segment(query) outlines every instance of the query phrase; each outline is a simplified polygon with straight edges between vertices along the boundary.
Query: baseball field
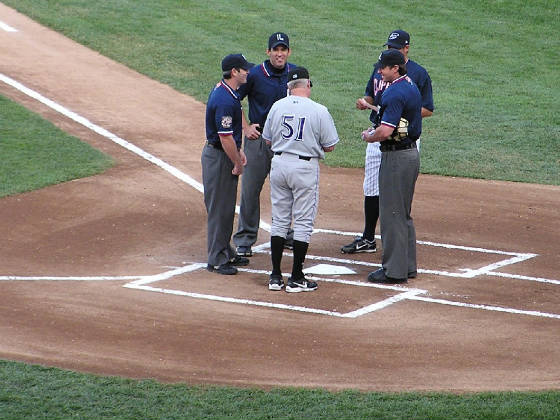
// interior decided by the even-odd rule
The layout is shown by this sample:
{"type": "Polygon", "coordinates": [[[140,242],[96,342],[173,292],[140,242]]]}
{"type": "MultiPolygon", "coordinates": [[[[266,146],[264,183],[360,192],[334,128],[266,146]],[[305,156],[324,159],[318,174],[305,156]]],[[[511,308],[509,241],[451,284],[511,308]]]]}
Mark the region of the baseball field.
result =
{"type": "Polygon", "coordinates": [[[539,1],[406,3],[341,1],[276,2],[104,1],[58,1],[4,0],[0,5],[0,308],[0,418],[558,418],[560,414],[560,213],[560,91],[557,26],[559,11],[555,2],[539,1]],[[308,275],[319,282],[318,292],[293,296],[268,291],[270,207],[267,184],[263,192],[262,227],[250,266],[228,279],[205,272],[206,215],[202,198],[200,159],[204,138],[204,101],[219,76],[219,62],[226,53],[241,52],[252,62],[264,61],[267,36],[278,29],[291,34],[292,62],[309,67],[314,83],[313,97],[331,110],[342,141],[322,167],[319,213],[306,264],[308,275]],[[339,250],[363,228],[362,193],[364,146],[357,135],[367,126],[367,116],[354,108],[389,31],[401,27],[411,33],[411,57],[426,67],[432,76],[436,112],[424,122],[421,169],[413,209],[418,239],[419,277],[399,287],[373,285],[364,281],[368,272],[380,266],[381,253],[349,256],[339,250]]]}

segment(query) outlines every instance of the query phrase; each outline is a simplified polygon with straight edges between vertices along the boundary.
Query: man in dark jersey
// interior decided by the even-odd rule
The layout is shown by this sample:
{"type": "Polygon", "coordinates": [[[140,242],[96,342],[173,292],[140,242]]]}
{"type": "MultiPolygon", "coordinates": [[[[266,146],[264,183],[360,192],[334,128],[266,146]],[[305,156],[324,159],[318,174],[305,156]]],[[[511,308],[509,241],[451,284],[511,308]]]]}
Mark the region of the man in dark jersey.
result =
{"type": "Polygon", "coordinates": [[[375,130],[370,129],[363,132],[361,137],[367,142],[381,142],[380,149],[382,154],[379,172],[379,208],[381,227],[381,236],[383,249],[382,268],[369,274],[368,281],[376,283],[402,283],[417,275],[416,251],[416,233],[411,213],[415,184],[419,173],[420,161],[416,142],[420,137],[422,129],[422,98],[416,85],[406,74],[406,60],[403,54],[395,49],[389,49],[381,53],[378,64],[382,80],[390,85],[382,93],[376,120],[374,124],[375,130]]]}
{"type": "Polygon", "coordinates": [[[237,89],[246,82],[249,69],[254,65],[248,62],[242,54],[230,54],[222,60],[223,79],[215,86],[209,96],[206,109],[206,142],[201,158],[204,193],[204,200],[208,215],[207,222],[208,271],[226,275],[233,275],[237,273],[237,266],[247,265],[249,260],[236,254],[230,243],[233,227],[237,194],[238,178],[247,162],[246,156],[242,150],[242,108],[237,89]]]}
{"type": "MultiPolygon", "coordinates": [[[[266,118],[273,104],[278,100],[287,96],[287,74],[297,66],[288,62],[291,52],[288,34],[277,32],[269,37],[268,46],[266,53],[269,58],[262,63],[250,69],[246,84],[242,85],[238,91],[241,101],[247,96],[249,107],[249,123],[244,119],[243,129],[245,135],[244,150],[248,162],[243,174],[238,229],[233,238],[239,255],[247,257],[252,256],[252,247],[257,240],[260,218],[260,195],[264,182],[270,171],[273,153],[261,136],[266,118]]],[[[293,249],[293,230],[288,235],[285,247],[293,249]]]]}
{"type": "MultiPolygon", "coordinates": [[[[364,211],[365,221],[363,233],[352,242],[342,247],[341,252],[350,254],[376,251],[375,232],[379,215],[379,168],[381,160],[381,155],[378,142],[367,144],[366,152],[363,187],[364,193],[364,211]]],[[[399,29],[389,33],[386,45],[388,49],[397,49],[405,56],[407,71],[407,75],[418,87],[422,97],[422,117],[428,117],[432,115],[434,109],[431,80],[427,71],[417,63],[408,58],[410,43],[410,36],[406,31],[399,29]]],[[[371,109],[370,121],[374,123],[382,93],[389,84],[383,80],[376,63],[366,87],[365,95],[356,101],[356,107],[361,110],[371,109]]],[[[417,139],[417,147],[420,151],[420,139],[417,139]]]]}

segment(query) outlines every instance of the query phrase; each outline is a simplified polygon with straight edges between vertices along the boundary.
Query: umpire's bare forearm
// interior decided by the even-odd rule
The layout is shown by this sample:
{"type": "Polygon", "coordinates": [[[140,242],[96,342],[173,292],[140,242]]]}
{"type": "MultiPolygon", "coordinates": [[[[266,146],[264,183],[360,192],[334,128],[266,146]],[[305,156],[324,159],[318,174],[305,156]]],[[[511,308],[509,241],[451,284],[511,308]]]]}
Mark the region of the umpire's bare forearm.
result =
{"type": "Polygon", "coordinates": [[[244,164],[243,161],[242,156],[238,149],[234,139],[232,135],[224,136],[220,135],[220,140],[224,151],[227,155],[234,165],[235,175],[240,175],[242,172],[244,164]]]}

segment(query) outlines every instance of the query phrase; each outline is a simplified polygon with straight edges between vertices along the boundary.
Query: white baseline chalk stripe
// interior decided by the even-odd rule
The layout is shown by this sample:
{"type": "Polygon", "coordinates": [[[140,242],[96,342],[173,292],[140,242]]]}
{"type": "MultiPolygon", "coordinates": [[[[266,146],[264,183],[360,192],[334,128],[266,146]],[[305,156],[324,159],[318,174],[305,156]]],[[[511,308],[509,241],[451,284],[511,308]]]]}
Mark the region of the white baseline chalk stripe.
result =
{"type": "Polygon", "coordinates": [[[493,276],[509,278],[513,278],[515,279],[532,281],[560,285],[560,280],[556,280],[543,278],[512,274],[497,272],[493,272],[489,273],[486,273],[486,275],[493,276]]]}
{"type": "Polygon", "coordinates": [[[154,275],[121,276],[30,276],[26,277],[22,276],[0,276],[0,281],[121,281],[125,280],[127,281],[134,280],[130,284],[138,285],[147,284],[161,280],[165,280],[178,275],[194,271],[206,266],[206,264],[200,263],[194,263],[194,264],[178,268],[162,273],[154,275]]]}
{"type": "MultiPolygon", "coordinates": [[[[195,263],[190,265],[182,267],[177,268],[166,272],[155,275],[149,276],[145,276],[129,284],[136,286],[148,284],[159,281],[168,279],[175,276],[186,273],[198,270],[206,266],[206,264],[200,263],[195,263]]],[[[123,287],[129,286],[128,284],[123,287]]]]}
{"type": "Polygon", "coordinates": [[[471,278],[475,277],[478,275],[490,274],[494,270],[505,266],[510,265],[527,260],[535,256],[532,254],[519,254],[517,256],[488,265],[475,270],[466,270],[465,276],[471,278]]]}
{"type": "Polygon", "coordinates": [[[414,296],[415,296],[423,291],[413,290],[393,296],[384,300],[364,307],[354,311],[343,314],[342,316],[345,317],[355,318],[384,308],[390,305],[398,302],[404,300],[409,299],[414,296]]]}
{"type": "Polygon", "coordinates": [[[158,288],[147,286],[135,285],[131,283],[123,286],[129,288],[162,293],[208,300],[249,305],[256,306],[265,307],[303,312],[340,317],[345,315],[335,311],[331,311],[284,304],[283,304],[242,299],[221,296],[187,292],[176,290],[158,288]]]}
{"type": "Polygon", "coordinates": [[[0,22],[0,29],[3,29],[4,31],[11,32],[18,32],[18,30],[1,21],[0,22]]]}
{"type": "Polygon", "coordinates": [[[477,304],[472,304],[460,302],[437,299],[419,296],[411,296],[407,299],[413,300],[422,301],[447,305],[461,307],[469,308],[486,310],[491,311],[503,312],[515,314],[520,314],[532,316],[560,319],[560,314],[547,313],[536,311],[531,311],[508,308],[493,306],[477,304]]]}
{"type": "Polygon", "coordinates": [[[531,258],[539,255],[538,254],[526,253],[511,252],[498,250],[486,249],[477,247],[463,246],[457,245],[436,243],[427,241],[417,241],[418,244],[437,247],[442,247],[450,249],[454,249],[484,253],[500,254],[502,255],[521,256],[531,258]]]}
{"type": "Polygon", "coordinates": [[[18,276],[0,276],[0,281],[112,281],[133,280],[137,279],[142,276],[85,276],[81,277],[71,276],[39,276],[35,277],[31,276],[30,277],[18,276]]]}
{"type": "Polygon", "coordinates": [[[58,112],[89,129],[147,160],[184,182],[201,192],[203,191],[203,185],[188,175],[158,158],[148,153],[131,143],[119,137],[105,129],[95,124],[83,117],[55,102],[47,98],[35,91],[30,89],[13,79],[0,73],[0,80],[58,112]]]}

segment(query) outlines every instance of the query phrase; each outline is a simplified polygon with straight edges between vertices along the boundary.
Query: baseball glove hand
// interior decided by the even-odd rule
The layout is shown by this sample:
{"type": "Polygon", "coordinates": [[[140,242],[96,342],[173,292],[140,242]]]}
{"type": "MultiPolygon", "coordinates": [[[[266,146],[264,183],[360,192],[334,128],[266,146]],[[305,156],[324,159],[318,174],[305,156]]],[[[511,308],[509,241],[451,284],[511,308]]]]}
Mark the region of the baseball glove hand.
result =
{"type": "Polygon", "coordinates": [[[407,137],[408,135],[408,120],[401,118],[398,125],[393,132],[391,136],[391,139],[395,141],[399,141],[407,137]]]}

